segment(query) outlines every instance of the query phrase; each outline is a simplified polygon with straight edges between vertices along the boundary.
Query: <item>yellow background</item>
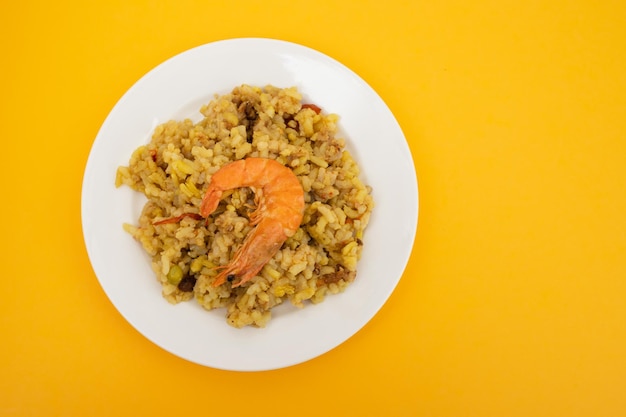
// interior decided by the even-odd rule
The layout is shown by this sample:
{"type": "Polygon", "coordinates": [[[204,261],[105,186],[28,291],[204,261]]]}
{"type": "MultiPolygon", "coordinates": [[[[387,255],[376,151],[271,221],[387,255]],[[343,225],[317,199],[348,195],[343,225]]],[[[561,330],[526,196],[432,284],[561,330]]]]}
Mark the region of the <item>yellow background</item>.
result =
{"type": "Polygon", "coordinates": [[[396,1],[190,1],[108,1],[4,2],[0,16],[0,89],[2,261],[0,315],[0,416],[223,415],[296,416],[626,416],[626,219],[626,4],[622,1],[396,1]],[[310,46],[344,63],[364,78],[386,101],[404,130],[415,162],[420,192],[419,225],[412,256],[397,289],[377,316],[350,340],[319,358],[283,370],[255,373],[220,372],[184,361],[153,345],[130,326],[106,298],[90,266],[81,234],[80,205],[82,175],[92,142],[109,111],[127,89],[155,65],[191,47],[226,38],[251,36],[277,38],[310,46]]]}

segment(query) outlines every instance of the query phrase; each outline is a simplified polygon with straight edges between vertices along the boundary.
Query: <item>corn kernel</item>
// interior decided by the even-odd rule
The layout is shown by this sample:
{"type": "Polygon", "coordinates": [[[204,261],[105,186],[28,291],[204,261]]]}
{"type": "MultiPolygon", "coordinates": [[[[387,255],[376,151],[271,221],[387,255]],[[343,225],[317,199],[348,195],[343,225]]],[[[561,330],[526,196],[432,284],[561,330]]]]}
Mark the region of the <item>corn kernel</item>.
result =
{"type": "Polygon", "coordinates": [[[190,265],[190,271],[194,273],[199,272],[202,268],[203,266],[202,259],[203,258],[199,257],[193,260],[190,265]]]}
{"type": "Polygon", "coordinates": [[[282,297],[287,294],[291,295],[295,293],[295,290],[293,286],[289,285],[283,285],[276,287],[273,291],[274,295],[278,297],[282,297]]]}
{"type": "Polygon", "coordinates": [[[349,271],[353,271],[356,270],[357,261],[357,257],[355,256],[345,256],[344,258],[343,256],[344,265],[349,271]]]}
{"type": "Polygon", "coordinates": [[[357,249],[358,245],[356,241],[351,241],[342,248],[342,255],[346,256],[355,254],[357,249]]]}
{"type": "Polygon", "coordinates": [[[267,264],[266,264],[263,269],[265,273],[275,280],[279,278],[280,278],[281,275],[280,272],[273,268],[267,264]]]}
{"type": "Polygon", "coordinates": [[[192,174],[194,171],[191,161],[180,159],[180,160],[176,160],[171,163],[172,169],[181,176],[185,177],[184,176],[192,174]]]}
{"type": "Polygon", "coordinates": [[[234,126],[239,124],[239,121],[238,116],[231,112],[225,112],[223,116],[225,122],[226,122],[234,126]]]}

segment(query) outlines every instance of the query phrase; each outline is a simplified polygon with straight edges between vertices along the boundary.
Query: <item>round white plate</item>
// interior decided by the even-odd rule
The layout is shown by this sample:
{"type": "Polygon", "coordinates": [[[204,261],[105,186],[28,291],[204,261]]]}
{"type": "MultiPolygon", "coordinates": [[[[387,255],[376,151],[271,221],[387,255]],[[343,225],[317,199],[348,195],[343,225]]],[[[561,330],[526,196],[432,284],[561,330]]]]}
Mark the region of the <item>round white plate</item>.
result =
{"type": "Polygon", "coordinates": [[[365,325],[387,301],[402,275],[410,255],[417,226],[418,198],[416,174],[407,142],[396,120],[381,98],[356,74],[338,62],[312,49],[283,41],[252,38],[243,38],[215,42],[194,48],[169,59],[149,72],[130,88],[114,107],[103,124],[93,144],[85,169],[82,191],[82,221],[85,244],[94,271],[107,296],[126,320],[143,335],[161,348],[192,362],[219,369],[243,371],[271,370],[298,364],[316,357],[343,343],[365,325]],[[319,105],[325,112],[338,114],[340,130],[361,168],[363,181],[372,186],[376,205],[364,237],[364,248],[356,279],[342,294],[328,296],[323,303],[299,309],[284,305],[273,311],[273,317],[266,328],[232,328],[225,322],[225,310],[205,311],[194,301],[173,306],[161,297],[161,289],[154,276],[148,257],[138,243],[121,228],[124,222],[135,224],[145,200],[141,195],[124,186],[118,189],[113,186],[118,165],[126,165],[133,150],[148,141],[154,126],[171,119],[201,119],[198,109],[216,93],[223,94],[244,83],[261,86],[271,84],[280,87],[297,86],[307,101],[319,105]]]}

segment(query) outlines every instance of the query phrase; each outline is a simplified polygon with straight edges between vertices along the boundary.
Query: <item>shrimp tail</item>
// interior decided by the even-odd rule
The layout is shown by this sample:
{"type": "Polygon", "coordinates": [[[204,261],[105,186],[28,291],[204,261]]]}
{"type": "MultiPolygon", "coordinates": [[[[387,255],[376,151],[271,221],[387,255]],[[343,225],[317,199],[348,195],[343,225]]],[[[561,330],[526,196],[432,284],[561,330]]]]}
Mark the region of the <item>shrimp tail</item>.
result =
{"type": "Polygon", "coordinates": [[[206,218],[215,211],[219,204],[223,191],[214,187],[210,187],[207,191],[201,203],[200,210],[200,215],[206,218]]]}
{"type": "Polygon", "coordinates": [[[273,257],[280,248],[286,237],[283,229],[280,223],[271,219],[264,219],[248,234],[244,240],[243,244],[236,252],[233,258],[229,264],[222,267],[224,269],[217,275],[213,285],[215,287],[221,285],[227,280],[233,282],[232,287],[234,288],[243,285],[257,275],[268,261],[273,257]]]}

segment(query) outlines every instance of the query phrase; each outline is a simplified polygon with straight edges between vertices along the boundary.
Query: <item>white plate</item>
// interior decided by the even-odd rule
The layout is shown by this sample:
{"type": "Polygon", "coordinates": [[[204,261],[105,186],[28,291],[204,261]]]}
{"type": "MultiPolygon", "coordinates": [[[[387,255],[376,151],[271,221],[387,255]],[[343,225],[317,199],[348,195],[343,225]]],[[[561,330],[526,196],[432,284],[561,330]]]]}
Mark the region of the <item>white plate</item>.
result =
{"type": "Polygon", "coordinates": [[[381,98],[356,74],[338,62],[314,50],[288,42],[266,39],[245,38],[215,42],[194,48],[169,59],[149,72],[128,90],[108,115],[95,140],[84,173],[82,193],[82,225],[87,252],[96,275],[107,296],[126,320],[150,341],[175,355],[196,363],[225,370],[256,371],[282,368],[312,359],[338,346],[362,328],[381,308],[393,291],[402,275],[411,252],[417,225],[418,197],[416,174],[407,142],[396,120],[381,98]],[[194,301],[172,306],[163,299],[146,255],[138,243],[122,230],[122,222],[136,223],[145,199],[127,187],[114,188],[116,168],[120,165],[126,165],[133,150],[148,141],[155,125],[173,119],[188,117],[199,121],[198,109],[216,93],[222,94],[243,83],[262,86],[268,84],[280,87],[297,86],[307,101],[318,105],[326,112],[340,115],[339,126],[361,168],[364,181],[372,186],[376,205],[365,233],[363,255],[358,265],[357,279],[344,293],[327,297],[323,303],[299,309],[280,306],[266,328],[234,329],[225,322],[225,310],[205,311],[194,301]]]}

